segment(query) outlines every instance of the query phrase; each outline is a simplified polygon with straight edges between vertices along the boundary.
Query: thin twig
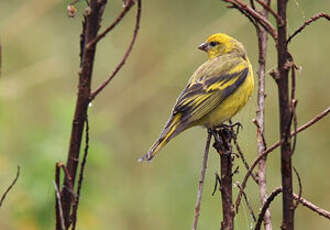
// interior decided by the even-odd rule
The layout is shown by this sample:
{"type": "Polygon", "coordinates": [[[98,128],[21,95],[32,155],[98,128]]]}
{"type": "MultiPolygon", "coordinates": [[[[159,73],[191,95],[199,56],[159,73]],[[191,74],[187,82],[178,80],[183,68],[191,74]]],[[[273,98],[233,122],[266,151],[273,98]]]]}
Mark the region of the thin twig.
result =
{"type": "Polygon", "coordinates": [[[298,199],[294,206],[294,208],[295,210],[298,206],[300,202],[299,202],[302,195],[302,189],[303,191],[302,187],[302,183],[301,178],[298,172],[294,166],[293,168],[295,173],[297,177],[298,183],[299,188],[298,199]]]}
{"type": "Polygon", "coordinates": [[[97,37],[86,45],[86,48],[89,49],[89,48],[97,43],[103,38],[113,29],[121,22],[124,17],[134,4],[134,2],[133,0],[129,0],[127,4],[125,6],[123,10],[111,25],[105,29],[102,33],[98,34],[97,37]]]}
{"type": "Polygon", "coordinates": [[[313,16],[309,19],[304,22],[303,25],[300,26],[296,31],[291,34],[287,40],[287,44],[289,44],[290,41],[298,34],[303,31],[304,28],[313,22],[314,22],[321,18],[326,18],[324,19],[330,20],[330,15],[329,15],[325,13],[321,12],[322,13],[319,13],[313,16]]]}
{"type": "Polygon", "coordinates": [[[278,187],[280,188],[276,188],[269,196],[266,200],[258,217],[257,224],[256,222],[255,230],[260,230],[263,219],[267,209],[268,209],[271,203],[278,194],[282,192],[282,187],[278,187]]]}
{"type": "Polygon", "coordinates": [[[94,99],[109,83],[116,75],[125,63],[127,59],[131,52],[136,40],[139,29],[141,17],[141,0],[137,0],[137,9],[136,22],[134,31],[132,39],[127,50],[125,54],[120,62],[114,70],[108,77],[106,81],[99,86],[96,90],[91,93],[90,98],[90,102],[94,100],[94,99]]]}
{"type": "Polygon", "coordinates": [[[20,175],[20,166],[17,166],[17,171],[16,175],[14,179],[10,185],[6,190],[1,197],[0,202],[0,207],[1,207],[6,197],[11,190],[13,188],[17,181],[20,175]]]}
{"type": "Polygon", "coordinates": [[[199,185],[198,187],[197,198],[195,208],[195,212],[193,224],[193,228],[191,229],[195,230],[197,229],[198,221],[200,213],[200,207],[203,189],[205,176],[206,173],[208,156],[210,143],[212,135],[211,132],[208,132],[204,154],[202,164],[200,175],[199,185]]]}
{"type": "MultiPolygon", "coordinates": [[[[237,138],[235,137],[233,138],[235,146],[240,157],[246,169],[249,170],[250,167],[246,160],[244,155],[237,141],[237,138]]],[[[251,175],[253,179],[256,183],[258,183],[258,179],[256,175],[253,172],[251,175]]]]}
{"type": "MultiPolygon", "coordinates": [[[[254,222],[258,221],[257,220],[251,205],[245,192],[243,192],[243,196],[249,210],[251,216],[254,222]]],[[[239,183],[237,182],[235,184],[240,190],[241,188],[241,187],[239,183]]]]}
{"type": "Polygon", "coordinates": [[[250,4],[253,10],[257,10],[256,9],[255,5],[254,0],[250,0],[250,4]]]}
{"type": "MultiPolygon", "coordinates": [[[[260,155],[256,158],[250,168],[245,175],[245,176],[241,185],[242,189],[241,188],[237,196],[237,198],[235,204],[236,209],[236,213],[238,213],[238,211],[243,191],[245,188],[248,180],[251,174],[258,163],[261,159],[265,157],[274,150],[281,145],[281,141],[278,141],[268,148],[260,155]]],[[[329,114],[330,110],[330,105],[327,109],[317,115],[312,119],[304,124],[297,129],[297,132],[291,132],[291,136],[292,136],[303,131],[317,122],[329,114]]]]}
{"type": "Polygon", "coordinates": [[[76,198],[73,203],[71,218],[72,224],[72,230],[75,230],[76,226],[77,212],[79,204],[81,190],[85,167],[88,153],[89,145],[89,129],[88,116],[86,113],[86,117],[85,124],[86,122],[85,135],[85,145],[83,158],[81,163],[80,168],[78,183],[77,194],[76,198]]]}
{"type": "Polygon", "coordinates": [[[277,40],[277,33],[273,25],[259,13],[254,10],[246,4],[242,2],[239,0],[222,0],[228,3],[232,4],[232,6],[245,12],[255,19],[255,21],[261,25],[274,39],[276,42],[277,40]]]}
{"type": "Polygon", "coordinates": [[[214,196],[216,192],[218,185],[219,183],[219,189],[221,192],[221,179],[218,173],[219,172],[215,172],[215,183],[213,191],[211,195],[214,196]]]}
{"type": "Polygon", "coordinates": [[[62,205],[60,192],[58,186],[56,182],[54,182],[55,191],[57,199],[56,199],[57,201],[59,216],[61,226],[61,230],[65,230],[66,229],[65,227],[65,223],[64,218],[62,205]]]}
{"type": "MultiPolygon", "coordinates": [[[[293,122],[294,132],[296,133],[298,125],[297,116],[296,111],[297,101],[295,97],[296,91],[296,76],[295,71],[297,67],[296,66],[294,63],[293,59],[292,61],[291,72],[291,109],[293,122]]],[[[293,135],[293,142],[291,150],[291,156],[294,152],[296,147],[297,139],[297,135],[293,135]]]]}
{"type": "Polygon", "coordinates": [[[305,199],[301,197],[299,199],[299,195],[295,194],[293,194],[293,198],[298,201],[304,206],[310,209],[314,212],[315,212],[321,216],[322,216],[330,220],[330,212],[321,208],[317,206],[305,199]]]}
{"type": "Polygon", "coordinates": [[[0,78],[2,74],[2,49],[1,40],[0,42],[0,78]]]}
{"type": "Polygon", "coordinates": [[[283,19],[272,9],[270,5],[266,3],[261,0],[256,0],[265,10],[265,11],[269,12],[274,16],[277,21],[279,21],[279,24],[283,24],[283,19]]]}

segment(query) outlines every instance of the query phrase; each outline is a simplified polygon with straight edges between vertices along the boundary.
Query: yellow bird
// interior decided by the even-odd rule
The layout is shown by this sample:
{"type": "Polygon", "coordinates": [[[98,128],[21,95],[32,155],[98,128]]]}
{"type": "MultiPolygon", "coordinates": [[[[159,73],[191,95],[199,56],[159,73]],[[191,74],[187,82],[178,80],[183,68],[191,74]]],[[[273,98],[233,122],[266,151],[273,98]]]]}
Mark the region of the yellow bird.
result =
{"type": "Polygon", "coordinates": [[[217,33],[212,35],[203,43],[198,48],[208,53],[208,60],[197,69],[191,77],[187,85],[179,96],[173,109],[171,115],[160,136],[147,153],[142,157],[138,161],[151,161],[154,156],[159,152],[161,148],[177,135],[190,127],[199,125],[211,129],[218,127],[224,122],[232,118],[247,102],[254,88],[254,80],[252,67],[246,53],[246,51],[241,43],[228,35],[221,33],[217,33]]]}

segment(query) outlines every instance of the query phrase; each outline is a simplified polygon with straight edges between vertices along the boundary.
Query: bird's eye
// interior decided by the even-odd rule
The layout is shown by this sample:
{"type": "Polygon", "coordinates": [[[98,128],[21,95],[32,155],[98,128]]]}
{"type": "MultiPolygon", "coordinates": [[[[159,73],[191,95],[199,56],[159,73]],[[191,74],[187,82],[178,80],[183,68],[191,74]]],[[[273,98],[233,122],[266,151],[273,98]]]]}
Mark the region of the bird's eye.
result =
{"type": "Polygon", "coordinates": [[[213,41],[208,44],[212,47],[213,47],[219,44],[218,42],[214,41],[213,41]]]}

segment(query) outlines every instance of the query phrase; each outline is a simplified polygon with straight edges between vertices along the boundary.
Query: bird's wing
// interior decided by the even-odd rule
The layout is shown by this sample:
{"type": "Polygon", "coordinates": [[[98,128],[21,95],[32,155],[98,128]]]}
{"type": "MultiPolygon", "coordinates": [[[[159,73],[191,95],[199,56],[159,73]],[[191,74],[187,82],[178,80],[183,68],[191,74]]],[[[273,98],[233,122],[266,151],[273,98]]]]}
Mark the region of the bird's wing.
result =
{"type": "Polygon", "coordinates": [[[241,86],[245,80],[249,73],[249,66],[245,61],[231,67],[229,71],[215,71],[215,73],[210,73],[211,77],[207,77],[203,76],[196,78],[196,80],[190,82],[184,90],[180,95],[173,110],[173,115],[180,113],[181,117],[180,122],[187,123],[193,122],[199,120],[209,113],[218,106],[229,96],[241,86]]]}

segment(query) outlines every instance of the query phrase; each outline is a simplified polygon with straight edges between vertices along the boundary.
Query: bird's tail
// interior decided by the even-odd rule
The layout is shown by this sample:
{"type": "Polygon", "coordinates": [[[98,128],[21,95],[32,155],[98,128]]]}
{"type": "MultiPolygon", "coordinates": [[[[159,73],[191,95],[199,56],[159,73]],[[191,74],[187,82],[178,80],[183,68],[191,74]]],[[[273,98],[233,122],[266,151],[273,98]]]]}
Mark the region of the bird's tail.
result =
{"type": "Polygon", "coordinates": [[[180,122],[181,118],[181,114],[176,114],[169,119],[164,128],[160,136],[150,149],[145,155],[138,159],[139,162],[146,161],[151,161],[156,154],[174,137],[184,130],[184,125],[180,122]]]}

